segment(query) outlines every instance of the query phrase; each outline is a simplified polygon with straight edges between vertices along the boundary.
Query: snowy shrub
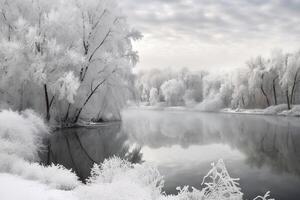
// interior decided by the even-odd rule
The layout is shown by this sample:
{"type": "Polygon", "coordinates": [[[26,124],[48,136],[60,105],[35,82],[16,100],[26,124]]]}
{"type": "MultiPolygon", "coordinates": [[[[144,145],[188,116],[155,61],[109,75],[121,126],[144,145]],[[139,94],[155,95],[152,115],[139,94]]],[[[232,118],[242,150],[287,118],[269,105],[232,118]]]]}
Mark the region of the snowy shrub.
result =
{"type": "MultiPolygon", "coordinates": [[[[236,179],[230,177],[223,161],[219,160],[216,164],[212,164],[212,168],[204,178],[202,184],[204,189],[200,190],[193,187],[190,191],[189,186],[177,187],[178,193],[177,195],[165,195],[162,191],[164,182],[162,177],[156,168],[146,163],[140,164],[132,164],[126,161],[116,157],[114,157],[107,160],[100,166],[95,164],[91,172],[91,176],[87,181],[87,185],[80,186],[76,191],[80,199],[108,199],[119,200],[123,199],[164,200],[243,200],[243,194],[236,179]]],[[[268,191],[263,197],[259,196],[256,199],[268,200],[269,195],[268,191]]]]}
{"type": "Polygon", "coordinates": [[[293,106],[290,110],[285,110],[279,113],[279,115],[291,116],[295,116],[299,117],[300,115],[300,106],[298,105],[293,106]]]}
{"type": "Polygon", "coordinates": [[[235,179],[230,177],[223,161],[219,160],[217,164],[212,163],[212,168],[208,173],[203,179],[202,185],[205,185],[205,188],[202,190],[204,194],[204,199],[210,200],[219,199],[225,200],[226,199],[230,200],[231,199],[242,199],[243,194],[238,186],[239,185],[237,181],[240,179],[235,179]]]}
{"type": "Polygon", "coordinates": [[[200,199],[202,200],[204,195],[202,191],[195,189],[197,188],[192,187],[192,191],[189,191],[189,186],[186,186],[182,187],[178,187],[175,189],[179,192],[178,193],[177,195],[170,195],[162,196],[160,200],[196,200],[200,199]]]}
{"type": "Polygon", "coordinates": [[[263,113],[266,114],[270,115],[277,114],[285,110],[288,110],[288,108],[287,104],[279,104],[281,105],[271,106],[270,106],[265,109],[264,109],[263,113]]]}
{"type": "Polygon", "coordinates": [[[43,147],[42,142],[43,137],[47,136],[49,131],[48,128],[42,119],[37,114],[30,110],[27,110],[20,113],[6,110],[0,111],[0,172],[14,174],[20,176],[25,179],[36,180],[38,181],[59,189],[72,189],[79,184],[77,176],[73,173],[61,166],[56,166],[54,165],[45,167],[33,162],[39,160],[38,152],[43,147]]]}
{"type": "Polygon", "coordinates": [[[17,156],[29,161],[34,161],[38,160],[38,151],[42,146],[42,138],[48,134],[48,128],[43,121],[37,114],[30,110],[27,110],[20,113],[15,112],[7,110],[0,111],[0,153],[3,153],[17,156]]]}
{"type": "Polygon", "coordinates": [[[215,94],[217,95],[212,95],[212,97],[205,99],[200,103],[197,105],[196,105],[195,109],[201,111],[218,111],[224,107],[224,106],[221,96],[220,98],[220,94],[215,94]]]}
{"type": "Polygon", "coordinates": [[[142,164],[132,164],[127,161],[121,159],[117,157],[115,157],[105,160],[103,164],[99,165],[95,164],[91,172],[91,177],[86,181],[88,182],[87,186],[82,188],[84,194],[86,194],[90,197],[93,195],[98,198],[103,199],[110,195],[101,187],[107,187],[108,183],[113,187],[115,187],[118,192],[117,194],[113,194],[113,198],[110,199],[125,199],[121,197],[124,196],[132,197],[130,199],[136,199],[133,197],[138,197],[141,195],[139,199],[157,199],[161,195],[163,184],[163,178],[160,174],[156,168],[146,163],[142,164]],[[97,193],[94,193],[89,191],[93,191],[97,193]]]}

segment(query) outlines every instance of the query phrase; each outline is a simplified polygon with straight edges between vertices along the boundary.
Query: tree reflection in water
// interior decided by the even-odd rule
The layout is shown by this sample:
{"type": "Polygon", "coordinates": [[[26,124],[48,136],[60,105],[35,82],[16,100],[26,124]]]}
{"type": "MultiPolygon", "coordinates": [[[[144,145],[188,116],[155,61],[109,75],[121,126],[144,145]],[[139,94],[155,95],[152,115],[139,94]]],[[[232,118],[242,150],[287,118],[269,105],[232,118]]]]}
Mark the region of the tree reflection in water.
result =
{"type": "Polygon", "coordinates": [[[142,163],[142,156],[141,149],[138,145],[131,146],[127,141],[128,137],[120,132],[121,124],[116,122],[117,123],[111,123],[104,125],[98,126],[74,128],[62,129],[55,131],[48,141],[48,151],[41,154],[42,162],[48,165],[52,163],[56,164],[60,164],[76,172],[76,173],[83,182],[89,176],[90,170],[94,163],[100,164],[105,159],[113,156],[117,156],[128,160],[133,163],[142,163]]]}
{"type": "Polygon", "coordinates": [[[127,133],[132,141],[142,146],[146,145],[154,149],[179,145],[183,148],[187,148],[193,145],[199,145],[222,144],[229,145],[232,149],[236,149],[241,152],[246,156],[246,163],[259,168],[265,165],[270,166],[276,173],[289,172],[300,176],[300,118],[294,118],[267,116],[251,115],[228,114],[184,112],[166,112],[129,110],[123,113],[123,131],[127,133]]]}

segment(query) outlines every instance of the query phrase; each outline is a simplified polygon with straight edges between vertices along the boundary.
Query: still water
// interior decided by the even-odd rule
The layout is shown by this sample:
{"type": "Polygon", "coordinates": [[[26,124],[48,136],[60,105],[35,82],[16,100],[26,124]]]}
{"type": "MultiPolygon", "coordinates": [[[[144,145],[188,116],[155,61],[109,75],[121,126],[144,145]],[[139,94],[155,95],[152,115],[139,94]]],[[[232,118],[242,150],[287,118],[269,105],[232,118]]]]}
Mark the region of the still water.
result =
{"type": "Polygon", "coordinates": [[[200,189],[203,176],[207,173],[211,166],[210,164],[221,158],[223,159],[231,176],[235,178],[239,177],[242,190],[245,199],[251,199],[257,195],[261,195],[270,190],[273,198],[284,200],[295,200],[300,198],[300,118],[295,118],[268,116],[231,114],[170,111],[128,110],[123,112],[123,123],[110,123],[94,126],[59,130],[54,133],[49,140],[48,152],[42,155],[44,163],[59,163],[68,168],[72,168],[83,181],[87,177],[94,162],[101,163],[104,159],[114,155],[125,157],[133,162],[147,161],[155,164],[165,179],[165,193],[176,193],[176,186],[190,185],[200,189]]]}

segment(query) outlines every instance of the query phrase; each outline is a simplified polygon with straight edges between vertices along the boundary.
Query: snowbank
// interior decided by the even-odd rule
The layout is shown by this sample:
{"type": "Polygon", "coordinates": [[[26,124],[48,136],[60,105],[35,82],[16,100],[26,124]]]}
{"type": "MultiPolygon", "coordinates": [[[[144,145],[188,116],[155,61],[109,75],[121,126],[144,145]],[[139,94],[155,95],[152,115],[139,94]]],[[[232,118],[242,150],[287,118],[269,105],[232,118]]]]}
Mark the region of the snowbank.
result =
{"type": "Polygon", "coordinates": [[[300,117],[300,105],[294,105],[291,110],[285,110],[278,114],[280,115],[289,116],[300,117]]]}
{"type": "Polygon", "coordinates": [[[221,110],[221,112],[226,113],[232,113],[247,114],[266,115],[276,115],[285,116],[300,117],[300,105],[293,105],[291,109],[289,111],[286,104],[279,104],[281,105],[271,106],[264,109],[234,109],[226,108],[221,110]]]}
{"type": "Polygon", "coordinates": [[[60,189],[65,190],[70,190],[76,188],[80,183],[77,176],[72,172],[59,165],[43,166],[37,163],[25,161],[24,159],[14,156],[4,154],[0,154],[0,173],[7,173],[15,175],[27,180],[33,180],[46,184],[52,188],[60,189]]]}
{"type": "Polygon", "coordinates": [[[22,179],[22,178],[17,176],[5,173],[0,173],[0,199],[3,200],[59,200],[77,200],[73,192],[54,189],[44,184],[40,183],[36,181],[22,179]]]}
{"type": "Polygon", "coordinates": [[[288,110],[288,106],[285,104],[279,104],[281,105],[271,106],[263,110],[263,113],[266,114],[271,115],[275,115],[280,113],[286,110],[288,110]]]}

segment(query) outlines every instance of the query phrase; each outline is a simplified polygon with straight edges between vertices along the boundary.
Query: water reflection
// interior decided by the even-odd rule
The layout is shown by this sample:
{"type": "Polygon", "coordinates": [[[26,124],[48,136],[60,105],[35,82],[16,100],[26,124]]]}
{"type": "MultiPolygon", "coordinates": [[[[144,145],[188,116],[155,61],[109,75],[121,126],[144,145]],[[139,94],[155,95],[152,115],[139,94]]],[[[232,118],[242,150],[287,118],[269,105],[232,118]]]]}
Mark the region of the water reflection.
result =
{"type": "Polygon", "coordinates": [[[300,182],[300,119],[283,117],[246,115],[186,112],[176,112],[137,110],[125,110],[122,115],[122,123],[112,123],[99,126],[59,130],[52,135],[49,141],[49,151],[42,155],[43,162],[61,164],[68,168],[72,168],[83,181],[87,177],[94,162],[99,163],[106,158],[116,155],[137,163],[143,160],[156,164],[161,172],[165,177],[165,186],[164,190],[168,193],[175,193],[176,186],[190,185],[201,188],[202,177],[210,170],[210,163],[223,158],[232,176],[241,178],[240,182],[246,199],[251,199],[258,194],[264,194],[267,190],[272,190],[272,196],[278,199],[298,199],[300,182]]]}
{"type": "Polygon", "coordinates": [[[131,147],[127,142],[128,138],[126,135],[120,133],[121,123],[111,123],[92,127],[85,127],[65,129],[61,129],[53,133],[48,142],[48,151],[41,155],[42,161],[46,164],[60,164],[69,169],[73,169],[83,182],[89,176],[90,170],[94,163],[100,163],[104,161],[104,159],[115,155],[128,160],[134,163],[138,163],[142,162],[141,148],[138,146],[131,147]]]}
{"type": "Polygon", "coordinates": [[[123,126],[122,130],[128,135],[132,142],[138,143],[145,147],[142,149],[145,160],[157,163],[161,170],[166,176],[166,190],[173,194],[176,184],[184,185],[186,184],[200,186],[201,178],[209,168],[209,163],[220,158],[224,159],[233,176],[240,177],[242,186],[244,186],[245,198],[252,198],[255,194],[264,192],[267,190],[272,190],[274,195],[278,199],[297,199],[300,194],[298,190],[300,183],[300,122],[299,118],[229,114],[200,113],[188,112],[168,112],[129,110],[123,113],[123,126]]]}
{"type": "Polygon", "coordinates": [[[254,166],[260,167],[264,165],[268,165],[278,172],[288,172],[300,175],[300,120],[297,118],[275,117],[267,116],[215,114],[211,113],[192,113],[174,112],[164,113],[152,111],[139,111],[131,110],[124,113],[123,131],[130,135],[131,140],[143,146],[145,145],[153,149],[164,147],[170,147],[174,145],[179,145],[183,148],[187,148],[192,145],[200,145],[223,144],[229,145],[232,149],[236,149],[246,155],[246,162],[254,166]]]}

